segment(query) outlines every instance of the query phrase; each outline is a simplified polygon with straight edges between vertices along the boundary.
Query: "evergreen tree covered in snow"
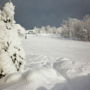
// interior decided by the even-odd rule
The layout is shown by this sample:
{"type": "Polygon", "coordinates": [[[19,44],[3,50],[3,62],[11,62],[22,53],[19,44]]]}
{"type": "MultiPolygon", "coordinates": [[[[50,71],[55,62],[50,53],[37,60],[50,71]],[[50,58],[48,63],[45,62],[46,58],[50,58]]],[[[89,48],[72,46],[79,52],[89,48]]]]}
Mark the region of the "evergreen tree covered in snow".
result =
{"type": "Polygon", "coordinates": [[[14,11],[15,7],[12,2],[7,2],[4,6],[2,10],[0,10],[0,78],[4,77],[4,76],[9,74],[12,73],[20,71],[20,72],[24,70],[25,60],[25,56],[24,51],[21,45],[22,36],[25,36],[25,30],[21,25],[17,24],[16,23],[14,19],[14,15],[15,13],[14,11]]]}

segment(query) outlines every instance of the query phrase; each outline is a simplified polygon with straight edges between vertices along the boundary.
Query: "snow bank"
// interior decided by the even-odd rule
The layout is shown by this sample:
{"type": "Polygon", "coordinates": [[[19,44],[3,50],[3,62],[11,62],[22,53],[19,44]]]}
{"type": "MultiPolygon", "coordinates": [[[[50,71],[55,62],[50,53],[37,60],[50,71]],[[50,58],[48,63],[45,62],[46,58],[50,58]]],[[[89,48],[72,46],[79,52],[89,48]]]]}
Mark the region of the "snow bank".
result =
{"type": "MultiPolygon", "coordinates": [[[[35,55],[33,55],[32,57],[31,55],[31,59],[33,56],[33,66],[35,62],[35,65],[36,63],[37,68],[33,68],[35,67],[34,65],[31,69],[28,65],[28,70],[24,71],[26,72],[20,73],[15,73],[11,74],[4,78],[3,79],[0,83],[1,83],[0,90],[83,90],[87,89],[88,90],[90,89],[89,84],[90,83],[89,80],[89,70],[87,74],[87,71],[83,71],[83,67],[84,69],[86,65],[81,65],[81,63],[77,63],[67,58],[60,58],[55,60],[55,62],[53,62],[53,67],[49,66],[49,67],[44,66],[42,63],[40,63],[39,64],[34,61],[42,61],[42,60],[44,56],[43,55],[41,59],[40,56],[37,56],[37,59],[35,55]],[[40,68],[38,68],[40,64],[42,64],[42,67],[40,68]]],[[[52,60],[49,59],[51,64],[52,63],[52,60]]],[[[90,66],[88,66],[87,68],[88,70],[90,66]]],[[[30,66],[30,64],[32,63],[28,62],[30,66]]],[[[45,60],[47,60],[46,58],[45,60]]]]}

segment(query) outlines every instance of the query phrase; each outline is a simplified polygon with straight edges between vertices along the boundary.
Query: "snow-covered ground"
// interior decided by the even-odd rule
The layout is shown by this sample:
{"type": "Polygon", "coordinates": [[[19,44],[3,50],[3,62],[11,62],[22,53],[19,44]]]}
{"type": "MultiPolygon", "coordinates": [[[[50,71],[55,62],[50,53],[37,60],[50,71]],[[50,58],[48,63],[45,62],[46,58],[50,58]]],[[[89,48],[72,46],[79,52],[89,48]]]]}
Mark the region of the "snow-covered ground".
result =
{"type": "Polygon", "coordinates": [[[24,73],[17,73],[7,76],[0,81],[0,90],[90,90],[90,60],[90,42],[85,42],[69,40],[62,39],[54,37],[53,38],[49,36],[50,37],[45,36],[29,35],[27,39],[23,41],[23,46],[25,50],[26,54],[26,61],[27,59],[26,69],[24,73]]]}
{"type": "Polygon", "coordinates": [[[28,54],[33,54],[31,53],[41,55],[52,56],[56,58],[59,58],[66,57],[72,60],[78,61],[82,62],[80,61],[88,62],[86,61],[90,60],[90,42],[86,42],[78,41],[69,40],[59,39],[59,36],[51,36],[51,37],[50,39],[50,34],[49,36],[47,35],[41,36],[32,35],[28,36],[28,40],[27,38],[24,43],[24,47],[26,52],[27,58],[28,56],[28,54]],[[52,38],[53,37],[55,37],[57,38],[52,38]],[[26,44],[27,42],[27,46],[26,44]]]}

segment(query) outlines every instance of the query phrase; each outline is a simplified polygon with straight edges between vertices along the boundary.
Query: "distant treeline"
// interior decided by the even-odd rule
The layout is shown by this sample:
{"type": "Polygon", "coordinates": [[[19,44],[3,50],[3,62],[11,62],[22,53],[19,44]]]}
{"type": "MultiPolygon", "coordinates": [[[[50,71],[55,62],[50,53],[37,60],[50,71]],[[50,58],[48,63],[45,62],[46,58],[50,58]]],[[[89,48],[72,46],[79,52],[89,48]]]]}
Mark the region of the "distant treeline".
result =
{"type": "Polygon", "coordinates": [[[59,27],[58,28],[49,26],[50,25],[46,26],[43,26],[40,28],[35,27],[33,30],[33,33],[36,34],[61,34],[59,35],[65,38],[68,38],[76,40],[89,41],[90,41],[90,16],[88,15],[84,17],[83,20],[81,20],[74,18],[69,18],[68,20],[64,20],[62,25],[59,27]]]}

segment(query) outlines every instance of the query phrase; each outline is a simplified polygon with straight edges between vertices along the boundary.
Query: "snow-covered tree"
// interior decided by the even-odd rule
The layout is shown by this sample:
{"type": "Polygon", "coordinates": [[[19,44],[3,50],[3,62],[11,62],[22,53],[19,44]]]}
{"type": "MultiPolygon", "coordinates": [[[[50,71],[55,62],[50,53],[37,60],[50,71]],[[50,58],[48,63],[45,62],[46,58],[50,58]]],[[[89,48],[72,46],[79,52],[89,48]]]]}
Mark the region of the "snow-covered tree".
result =
{"type": "MultiPolygon", "coordinates": [[[[83,21],[84,20],[80,20],[73,18],[71,18],[69,19],[63,22],[65,23],[62,25],[62,30],[61,35],[67,38],[73,39],[82,40],[86,41],[87,39],[87,30],[85,28],[86,25],[85,24],[83,21]],[[85,26],[84,27],[84,25],[85,25],[85,26]]],[[[89,25],[90,25],[90,24],[89,23],[89,25]]]]}
{"type": "Polygon", "coordinates": [[[83,20],[83,25],[85,29],[86,34],[87,32],[87,37],[86,37],[89,42],[90,40],[90,16],[88,15],[86,15],[83,20]]]}
{"type": "Polygon", "coordinates": [[[1,78],[8,74],[20,71],[20,72],[24,70],[25,62],[25,54],[21,44],[22,37],[26,36],[25,35],[25,30],[21,25],[17,24],[16,23],[14,19],[14,15],[15,13],[14,11],[15,7],[12,2],[7,2],[4,6],[2,10],[0,10],[0,78],[1,78]]]}

